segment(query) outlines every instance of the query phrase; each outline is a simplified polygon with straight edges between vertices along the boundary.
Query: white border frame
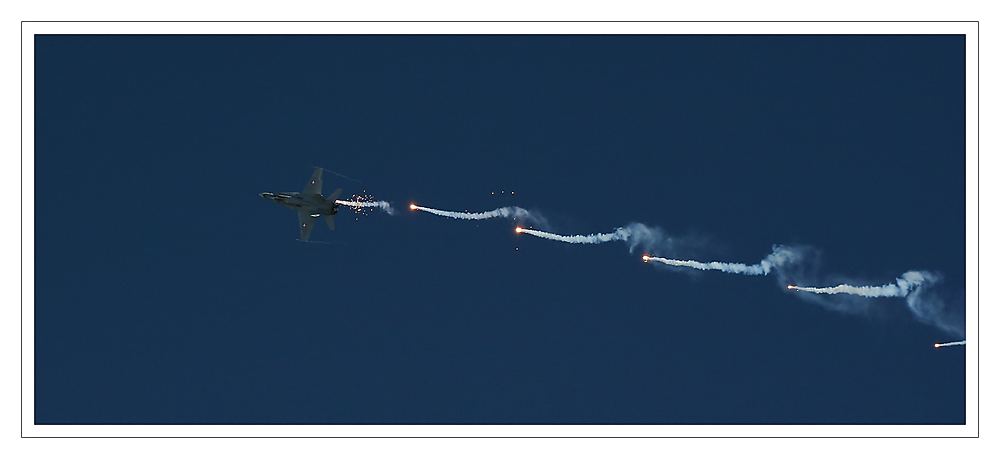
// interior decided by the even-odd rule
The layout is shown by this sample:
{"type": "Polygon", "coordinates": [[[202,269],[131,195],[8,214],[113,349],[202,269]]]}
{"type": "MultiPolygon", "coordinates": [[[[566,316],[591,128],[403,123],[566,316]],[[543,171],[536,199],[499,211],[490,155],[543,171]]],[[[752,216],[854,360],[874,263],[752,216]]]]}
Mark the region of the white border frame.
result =
{"type": "Polygon", "coordinates": [[[975,22],[21,22],[22,219],[21,432],[23,437],[713,437],[979,437],[979,300],[978,296],[979,162],[979,24],[975,22]],[[465,34],[476,35],[503,34],[921,34],[961,34],[966,36],[966,149],[966,214],[967,286],[966,407],[967,425],[449,425],[34,425],[34,415],[34,174],[34,38],[36,34],[465,34]]]}

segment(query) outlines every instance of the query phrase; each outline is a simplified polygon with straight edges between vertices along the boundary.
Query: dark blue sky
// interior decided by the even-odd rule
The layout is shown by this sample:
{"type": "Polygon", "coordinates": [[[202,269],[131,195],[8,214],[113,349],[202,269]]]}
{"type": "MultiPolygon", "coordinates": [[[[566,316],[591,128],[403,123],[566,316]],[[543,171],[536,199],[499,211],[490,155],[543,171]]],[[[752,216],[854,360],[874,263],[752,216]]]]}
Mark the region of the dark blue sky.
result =
{"type": "Polygon", "coordinates": [[[35,43],[35,423],[316,423],[876,424],[965,423],[965,348],[933,349],[932,343],[962,338],[915,320],[901,298],[866,299],[867,314],[838,313],[790,294],[768,277],[672,271],[645,264],[620,241],[587,247],[516,235],[510,220],[458,221],[405,209],[412,202],[439,209],[481,211],[512,204],[541,212],[561,235],[606,232],[630,222],[645,223],[692,242],[684,250],[700,259],[756,263],[777,244],[808,244],[823,252],[820,275],[883,284],[910,269],[932,270],[945,278],[935,289],[953,310],[965,303],[965,40],[964,36],[36,36],[35,43]],[[335,233],[318,224],[311,238],[335,244],[299,244],[296,213],[259,198],[260,191],[301,191],[314,164],[360,179],[361,184],[325,175],[325,191],[366,192],[395,204],[397,215],[340,213],[335,233]]]}

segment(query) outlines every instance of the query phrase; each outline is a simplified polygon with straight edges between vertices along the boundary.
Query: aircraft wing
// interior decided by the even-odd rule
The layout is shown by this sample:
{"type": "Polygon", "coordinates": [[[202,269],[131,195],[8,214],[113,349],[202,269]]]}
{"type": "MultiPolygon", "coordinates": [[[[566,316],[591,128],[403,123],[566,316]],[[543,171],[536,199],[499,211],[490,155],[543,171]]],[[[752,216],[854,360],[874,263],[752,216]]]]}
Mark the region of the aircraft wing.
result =
{"type": "Polygon", "coordinates": [[[322,175],[323,169],[320,167],[316,167],[312,176],[310,180],[305,187],[302,193],[305,196],[313,197],[317,194],[321,194],[322,186],[322,175]]]}
{"type": "Polygon", "coordinates": [[[299,222],[301,234],[300,241],[306,242],[309,240],[310,234],[314,226],[316,219],[308,212],[300,211],[298,212],[299,218],[299,222]]]}

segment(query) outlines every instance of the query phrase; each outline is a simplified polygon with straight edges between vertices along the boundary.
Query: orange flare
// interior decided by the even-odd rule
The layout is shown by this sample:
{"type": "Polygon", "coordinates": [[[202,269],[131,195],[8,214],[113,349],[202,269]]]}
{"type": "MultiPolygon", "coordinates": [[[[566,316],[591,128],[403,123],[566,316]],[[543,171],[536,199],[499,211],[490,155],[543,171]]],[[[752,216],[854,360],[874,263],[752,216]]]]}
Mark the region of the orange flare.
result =
{"type": "Polygon", "coordinates": [[[516,227],[515,230],[518,233],[520,233],[524,230],[520,227],[516,227]]]}
{"type": "Polygon", "coordinates": [[[412,204],[408,207],[412,210],[414,210],[418,207],[414,204],[412,204]]]}
{"type": "Polygon", "coordinates": [[[650,257],[647,255],[643,255],[642,259],[643,259],[644,262],[648,262],[648,261],[650,257]]]}
{"type": "Polygon", "coordinates": [[[938,343],[934,344],[935,349],[936,348],[939,348],[941,345],[938,343]]]}

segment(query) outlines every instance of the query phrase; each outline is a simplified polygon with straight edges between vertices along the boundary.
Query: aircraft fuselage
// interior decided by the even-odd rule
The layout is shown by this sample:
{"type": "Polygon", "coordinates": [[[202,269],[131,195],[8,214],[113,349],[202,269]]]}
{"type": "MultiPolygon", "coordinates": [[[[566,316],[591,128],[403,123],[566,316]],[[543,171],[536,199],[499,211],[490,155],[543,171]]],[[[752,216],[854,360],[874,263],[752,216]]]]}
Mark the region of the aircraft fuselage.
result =
{"type": "Polygon", "coordinates": [[[259,195],[291,209],[308,212],[311,214],[328,215],[334,215],[338,212],[339,204],[327,202],[321,198],[304,196],[300,193],[272,193],[266,192],[259,195]]]}
{"type": "Polygon", "coordinates": [[[314,172],[302,192],[294,192],[272,193],[268,192],[260,193],[261,197],[273,201],[296,211],[298,215],[300,234],[300,241],[308,242],[312,230],[315,224],[316,218],[322,216],[330,230],[335,230],[334,217],[338,210],[337,198],[343,190],[339,188],[325,198],[322,194],[322,176],[323,168],[314,166],[314,172]]]}

